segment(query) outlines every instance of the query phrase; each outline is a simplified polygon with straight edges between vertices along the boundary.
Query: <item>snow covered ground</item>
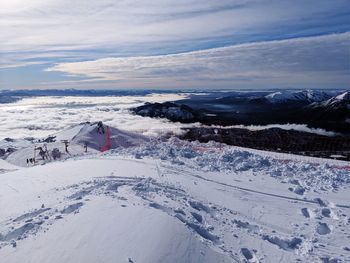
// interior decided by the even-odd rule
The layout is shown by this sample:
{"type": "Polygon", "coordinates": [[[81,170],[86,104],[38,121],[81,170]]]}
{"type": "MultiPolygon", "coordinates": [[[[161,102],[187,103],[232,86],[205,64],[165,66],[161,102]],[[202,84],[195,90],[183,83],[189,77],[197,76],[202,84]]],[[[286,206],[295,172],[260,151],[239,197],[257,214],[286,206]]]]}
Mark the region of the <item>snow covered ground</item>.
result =
{"type": "Polygon", "coordinates": [[[16,151],[7,155],[0,163],[0,262],[135,262],[350,262],[350,164],[346,162],[259,151],[213,143],[185,142],[175,138],[167,140],[146,137],[111,128],[111,150],[101,153],[100,149],[104,144],[105,134],[98,134],[94,125],[87,124],[71,128],[56,134],[56,142],[46,143],[48,150],[58,147],[64,153],[63,144],[59,141],[67,138],[71,141],[69,154],[63,153],[60,160],[38,160],[36,165],[28,167],[24,161],[33,151],[33,146],[44,144],[26,140],[4,141],[0,144],[15,147],[16,151]],[[82,145],[87,138],[93,141],[86,154],[82,145]],[[133,143],[125,144],[126,139],[133,143]]]}

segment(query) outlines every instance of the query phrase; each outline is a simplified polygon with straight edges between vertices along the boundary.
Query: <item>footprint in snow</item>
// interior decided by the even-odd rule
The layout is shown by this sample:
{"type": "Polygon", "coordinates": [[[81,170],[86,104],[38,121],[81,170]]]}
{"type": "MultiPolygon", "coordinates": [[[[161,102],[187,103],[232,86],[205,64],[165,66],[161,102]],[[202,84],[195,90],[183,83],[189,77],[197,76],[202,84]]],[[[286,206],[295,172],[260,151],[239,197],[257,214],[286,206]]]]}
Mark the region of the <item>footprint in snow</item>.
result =
{"type": "Polygon", "coordinates": [[[191,212],[191,215],[200,223],[204,222],[203,221],[203,217],[199,214],[194,212],[191,212]]]}
{"type": "Polygon", "coordinates": [[[245,258],[245,259],[249,260],[253,259],[253,255],[252,253],[249,249],[245,248],[241,248],[241,252],[242,254],[245,258]]]}
{"type": "Polygon", "coordinates": [[[322,215],[326,217],[330,217],[331,211],[329,208],[323,208],[321,211],[322,215]]]}
{"type": "Polygon", "coordinates": [[[325,235],[331,233],[331,230],[326,223],[319,223],[319,224],[316,229],[316,232],[321,235],[325,235]]]}
{"type": "Polygon", "coordinates": [[[307,218],[310,218],[310,214],[307,208],[302,208],[301,211],[302,215],[307,218]]]}
{"type": "Polygon", "coordinates": [[[72,204],[64,208],[61,212],[61,213],[65,214],[69,214],[74,212],[78,212],[77,211],[82,205],[83,207],[83,203],[81,202],[73,204],[72,204]]]}
{"type": "Polygon", "coordinates": [[[249,231],[255,231],[259,230],[259,226],[252,224],[248,223],[250,222],[245,222],[238,220],[234,219],[230,221],[237,226],[239,228],[243,228],[248,230],[249,231]]]}
{"type": "Polygon", "coordinates": [[[276,236],[263,235],[262,238],[262,239],[267,241],[277,246],[282,249],[287,251],[291,251],[297,249],[298,249],[302,242],[302,239],[294,237],[290,239],[283,239],[276,236]]]}
{"type": "Polygon", "coordinates": [[[16,240],[20,238],[23,238],[29,231],[33,230],[36,226],[36,224],[34,223],[26,223],[20,227],[13,230],[9,232],[5,235],[1,235],[0,233],[0,241],[7,241],[16,240]]]}
{"type": "Polygon", "coordinates": [[[336,258],[331,258],[327,256],[326,257],[322,257],[320,258],[322,263],[336,263],[340,262],[340,260],[336,258]]]}
{"type": "Polygon", "coordinates": [[[315,198],[314,201],[315,201],[322,207],[326,207],[327,206],[326,202],[319,198],[315,198]]]}

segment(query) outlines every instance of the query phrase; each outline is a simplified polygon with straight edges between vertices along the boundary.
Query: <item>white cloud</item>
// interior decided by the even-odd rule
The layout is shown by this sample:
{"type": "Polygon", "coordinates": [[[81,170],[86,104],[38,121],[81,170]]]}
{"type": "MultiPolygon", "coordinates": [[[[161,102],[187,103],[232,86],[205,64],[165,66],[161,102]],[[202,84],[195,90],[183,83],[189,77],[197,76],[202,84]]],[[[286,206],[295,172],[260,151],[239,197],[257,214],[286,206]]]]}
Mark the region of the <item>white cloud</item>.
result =
{"type": "Polygon", "coordinates": [[[176,54],[156,56],[106,58],[89,61],[62,63],[56,65],[46,70],[63,72],[69,75],[86,77],[91,81],[112,81],[129,86],[135,86],[148,82],[152,85],[162,85],[166,87],[173,84],[188,84],[192,86],[194,82],[203,83],[213,83],[228,82],[254,84],[275,83],[276,85],[313,84],[345,83],[348,77],[350,33],[323,36],[245,44],[219,48],[176,54]]]}
{"type": "Polygon", "coordinates": [[[337,51],[339,42],[333,34],[329,38],[335,40],[326,47],[321,40],[316,43],[315,51],[311,51],[312,43],[307,39],[303,43],[295,42],[267,42],[263,44],[239,45],[217,50],[208,50],[165,56],[150,56],[157,54],[174,54],[187,51],[224,46],[234,43],[311,35],[318,35],[349,30],[345,26],[348,0],[321,1],[285,0],[153,0],[83,0],[0,0],[0,69],[23,67],[38,64],[51,64],[62,63],[52,68],[70,74],[82,75],[92,79],[76,82],[57,74],[50,74],[39,71],[28,74],[22,74],[26,69],[20,68],[18,72],[6,73],[0,77],[1,85],[10,88],[35,88],[51,82],[56,87],[85,87],[96,88],[98,80],[112,80],[115,85],[109,85],[100,81],[101,87],[149,87],[200,87],[215,79],[217,86],[229,88],[233,85],[241,85],[259,78],[262,85],[269,80],[271,85],[279,86],[282,79],[290,79],[285,85],[307,84],[316,79],[314,84],[333,85],[348,83],[348,79],[344,79],[344,62],[350,52],[342,46],[337,51]],[[326,60],[324,53],[331,55],[333,51],[336,58],[343,57],[338,61],[329,56],[326,60]],[[69,62],[86,61],[80,64],[69,64],[69,62]],[[281,68],[276,61],[281,55],[281,68]],[[28,78],[16,78],[15,73],[28,78]],[[293,72],[287,73],[287,67],[292,68],[293,72]],[[301,48],[304,43],[309,50],[301,48]],[[324,74],[318,74],[328,70],[332,70],[324,74]],[[307,75],[300,69],[306,69],[307,75]],[[309,69],[315,67],[314,73],[309,69]],[[341,70],[336,72],[335,66],[341,70]],[[294,44],[298,47],[294,51],[294,44]],[[260,69],[263,64],[266,68],[260,69]]]}
{"type": "MultiPolygon", "coordinates": [[[[327,136],[336,136],[340,134],[335,132],[324,130],[326,129],[318,128],[311,128],[304,124],[271,124],[267,125],[247,125],[249,126],[243,125],[239,125],[229,126],[225,128],[239,128],[248,129],[253,131],[257,131],[262,130],[273,128],[279,128],[285,130],[294,130],[304,132],[327,136]]],[[[216,126],[211,126],[214,127],[216,126]]]]}
{"type": "Polygon", "coordinates": [[[285,26],[292,24],[314,22],[310,17],[318,21],[324,19],[323,15],[331,14],[335,10],[346,7],[347,1],[343,0],[325,1],[320,1],[316,4],[311,1],[296,0],[292,3],[288,1],[274,0],[268,2],[261,0],[222,0],[218,1],[208,0],[126,0],[122,1],[106,0],[86,0],[82,1],[74,0],[0,0],[0,32],[0,50],[5,52],[29,50],[34,51],[64,50],[69,49],[74,50],[104,48],[117,48],[138,45],[141,50],[143,45],[150,43],[158,47],[161,41],[170,45],[174,42],[180,42],[223,37],[229,35],[246,35],[253,34],[269,27],[275,29],[276,25],[285,26]]]}
{"type": "Polygon", "coordinates": [[[25,98],[17,102],[8,104],[0,104],[0,123],[6,123],[0,127],[0,140],[7,137],[16,138],[22,138],[28,136],[32,136],[38,138],[49,135],[85,121],[102,121],[107,124],[112,126],[131,131],[139,132],[148,135],[155,135],[164,134],[170,132],[180,132],[180,128],[185,125],[178,123],[173,123],[165,119],[147,118],[132,114],[128,110],[129,108],[139,106],[146,102],[162,102],[172,100],[172,101],[185,98],[187,94],[153,94],[146,96],[128,96],[96,97],[47,97],[25,98]]]}

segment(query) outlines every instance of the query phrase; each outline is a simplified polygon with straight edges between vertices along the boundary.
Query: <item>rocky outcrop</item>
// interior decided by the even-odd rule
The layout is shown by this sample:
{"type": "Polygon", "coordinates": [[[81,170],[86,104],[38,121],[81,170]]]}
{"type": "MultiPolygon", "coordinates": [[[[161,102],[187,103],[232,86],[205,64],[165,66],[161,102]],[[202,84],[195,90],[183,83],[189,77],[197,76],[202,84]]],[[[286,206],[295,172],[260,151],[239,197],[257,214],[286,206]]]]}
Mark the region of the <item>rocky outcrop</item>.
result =
{"type": "Polygon", "coordinates": [[[166,118],[172,121],[177,122],[195,122],[198,116],[198,113],[188,106],[184,105],[180,105],[170,102],[166,102],[164,103],[147,103],[144,105],[132,109],[133,112],[141,116],[147,117],[158,118],[166,118]]]}

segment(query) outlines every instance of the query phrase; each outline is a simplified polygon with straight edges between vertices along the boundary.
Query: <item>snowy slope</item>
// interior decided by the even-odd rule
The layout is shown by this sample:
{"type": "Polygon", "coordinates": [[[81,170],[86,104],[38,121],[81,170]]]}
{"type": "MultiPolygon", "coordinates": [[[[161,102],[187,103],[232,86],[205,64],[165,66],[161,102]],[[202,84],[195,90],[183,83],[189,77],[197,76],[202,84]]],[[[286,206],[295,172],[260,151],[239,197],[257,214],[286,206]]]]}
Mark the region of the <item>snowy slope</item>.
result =
{"type": "Polygon", "coordinates": [[[13,165],[4,160],[0,159],[0,174],[3,173],[10,171],[14,171],[20,169],[20,167],[13,165]]]}
{"type": "MultiPolygon", "coordinates": [[[[158,209],[152,207],[152,203],[143,199],[143,195],[156,194],[159,190],[150,188],[151,181],[146,178],[146,174],[154,177],[158,176],[154,164],[143,163],[124,160],[105,161],[101,160],[67,162],[33,168],[29,177],[27,173],[7,174],[2,180],[6,186],[1,187],[1,207],[7,211],[1,214],[1,233],[5,233],[9,226],[8,221],[15,227],[19,225],[24,225],[0,237],[3,246],[0,250],[1,258],[7,262],[127,262],[205,262],[230,262],[230,258],[210,247],[206,242],[202,242],[177,219],[158,209]],[[7,244],[13,240],[17,240],[18,245],[14,248],[7,244]],[[21,215],[21,211],[27,210],[29,207],[32,212],[21,215]],[[16,205],[11,204],[10,199],[16,199],[16,205]],[[18,237],[24,240],[18,241],[18,237]]],[[[153,185],[161,189],[168,190],[166,185],[153,185]]]]}
{"type": "Polygon", "coordinates": [[[153,141],[126,148],[121,147],[105,153],[91,152],[87,155],[77,155],[64,162],[55,162],[5,173],[0,175],[0,259],[4,262],[184,262],[329,262],[336,259],[340,262],[350,261],[349,243],[350,227],[349,163],[339,161],[299,157],[221,145],[216,143],[201,144],[172,139],[168,141],[153,141]]]}
{"type": "Polygon", "coordinates": [[[345,113],[341,114],[341,112],[348,112],[346,114],[347,117],[349,115],[350,105],[350,93],[348,92],[344,92],[327,100],[323,100],[325,101],[311,103],[308,107],[309,108],[314,110],[318,110],[325,113],[329,112],[333,112],[337,115],[345,115],[343,114],[345,113]]]}
{"type": "Polygon", "coordinates": [[[350,104],[350,97],[349,92],[346,92],[342,93],[337,96],[331,98],[328,100],[320,102],[322,103],[316,104],[314,105],[316,106],[328,108],[332,108],[337,107],[341,104],[350,104]]]}
{"type": "Polygon", "coordinates": [[[128,132],[108,126],[105,126],[106,133],[98,133],[96,124],[85,123],[73,126],[60,132],[56,133],[51,136],[53,142],[44,142],[46,138],[39,140],[30,141],[17,139],[12,142],[8,142],[4,141],[0,142],[0,149],[2,145],[5,148],[10,146],[17,150],[12,153],[6,155],[6,161],[12,164],[23,167],[28,166],[26,160],[35,156],[37,164],[44,164],[53,161],[53,159],[43,160],[34,149],[40,147],[47,147],[49,154],[55,148],[59,149],[61,156],[60,160],[68,159],[76,156],[87,155],[99,152],[108,144],[108,149],[113,149],[119,147],[123,147],[125,148],[142,144],[150,140],[145,136],[131,132],[128,132]],[[69,140],[68,153],[65,150],[65,146],[63,140],[69,140]],[[85,152],[84,145],[87,143],[88,149],[86,154],[85,152]]]}
{"type": "Polygon", "coordinates": [[[296,91],[292,91],[284,90],[286,91],[282,91],[274,92],[265,96],[265,97],[269,102],[274,103],[281,103],[290,101],[303,102],[318,102],[326,100],[330,98],[331,96],[330,94],[325,92],[320,91],[308,90],[296,91]]]}
{"type": "Polygon", "coordinates": [[[149,140],[148,138],[142,135],[130,132],[123,131],[119,129],[107,126],[105,126],[105,133],[100,134],[97,131],[96,125],[85,124],[80,130],[72,139],[73,143],[83,145],[86,141],[88,144],[88,146],[96,150],[100,150],[106,142],[106,136],[110,137],[109,138],[110,148],[125,147],[136,146],[141,144],[149,140]]]}

